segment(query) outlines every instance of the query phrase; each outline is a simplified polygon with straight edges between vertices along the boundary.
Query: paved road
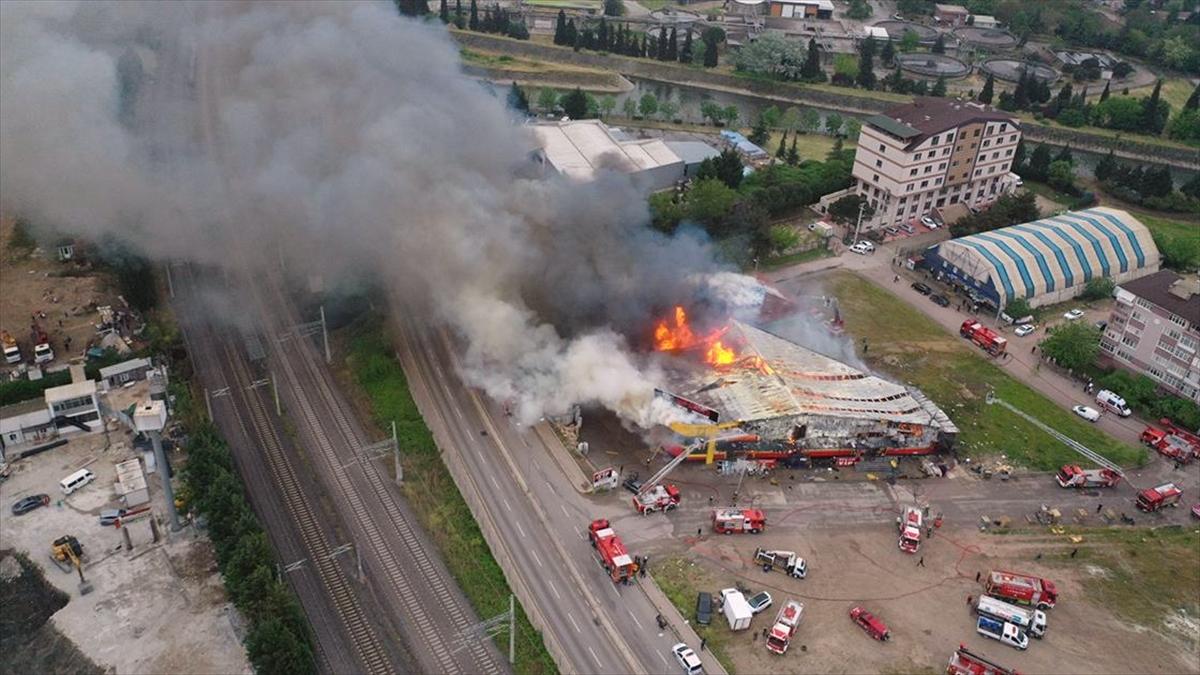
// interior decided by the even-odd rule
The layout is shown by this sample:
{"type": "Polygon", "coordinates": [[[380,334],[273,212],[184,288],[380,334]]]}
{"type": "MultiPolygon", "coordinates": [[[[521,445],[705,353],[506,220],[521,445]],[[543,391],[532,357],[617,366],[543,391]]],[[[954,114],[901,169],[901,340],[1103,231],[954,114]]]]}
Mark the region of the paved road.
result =
{"type": "MultiPolygon", "coordinates": [[[[669,646],[679,640],[673,631],[660,632],[655,624],[658,612],[638,585],[618,586],[611,582],[597,563],[584,535],[588,521],[603,514],[591,499],[576,493],[551,457],[548,443],[560,442],[544,426],[518,427],[489,400],[460,382],[455,354],[445,333],[428,327],[407,307],[393,313],[398,317],[398,352],[416,401],[485,532],[499,533],[490,543],[533,621],[544,628],[547,645],[565,671],[592,673],[671,673],[676,666],[669,658],[669,646]]],[[[708,672],[720,672],[715,661],[705,664],[708,672]]]]}

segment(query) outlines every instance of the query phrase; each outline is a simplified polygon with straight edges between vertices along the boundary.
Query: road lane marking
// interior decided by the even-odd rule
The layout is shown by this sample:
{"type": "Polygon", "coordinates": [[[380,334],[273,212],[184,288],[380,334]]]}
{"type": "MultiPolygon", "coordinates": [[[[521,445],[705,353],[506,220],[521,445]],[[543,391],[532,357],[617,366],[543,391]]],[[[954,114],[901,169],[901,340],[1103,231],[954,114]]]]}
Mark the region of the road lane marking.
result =
{"type": "Polygon", "coordinates": [[[586,647],[594,660],[598,668],[603,668],[602,664],[593,650],[591,646],[586,647]]]}
{"type": "Polygon", "coordinates": [[[499,490],[500,486],[495,476],[495,474],[489,474],[489,477],[491,481],[497,490],[499,490]]]}
{"type": "Polygon", "coordinates": [[[511,506],[506,498],[502,498],[504,503],[506,507],[509,512],[512,512],[512,508],[511,506]]]}
{"type": "Polygon", "coordinates": [[[559,594],[555,585],[551,580],[547,579],[548,584],[556,598],[561,600],[561,596],[559,594]]]}
{"type": "Polygon", "coordinates": [[[630,616],[639,629],[642,629],[642,626],[636,616],[631,610],[627,610],[630,616]]]}
{"type": "Polygon", "coordinates": [[[526,535],[521,526],[519,522],[520,521],[514,521],[514,523],[520,534],[522,538],[526,538],[526,535]]]}
{"type": "Polygon", "coordinates": [[[572,625],[576,631],[581,633],[581,630],[572,615],[569,611],[567,615],[572,625]]]}
{"type": "Polygon", "coordinates": [[[612,591],[617,599],[620,600],[620,595],[616,588],[616,584],[607,584],[607,585],[612,591]]]}
{"type": "Polygon", "coordinates": [[[543,563],[537,553],[536,550],[530,549],[530,551],[539,567],[543,567],[543,563]]]}
{"type": "Polygon", "coordinates": [[[565,516],[570,517],[570,513],[569,513],[564,505],[560,503],[559,505],[561,509],[565,516]]]}
{"type": "Polygon", "coordinates": [[[661,652],[656,652],[658,655],[661,661],[663,662],[664,666],[669,666],[669,664],[665,657],[663,656],[661,652]]]}

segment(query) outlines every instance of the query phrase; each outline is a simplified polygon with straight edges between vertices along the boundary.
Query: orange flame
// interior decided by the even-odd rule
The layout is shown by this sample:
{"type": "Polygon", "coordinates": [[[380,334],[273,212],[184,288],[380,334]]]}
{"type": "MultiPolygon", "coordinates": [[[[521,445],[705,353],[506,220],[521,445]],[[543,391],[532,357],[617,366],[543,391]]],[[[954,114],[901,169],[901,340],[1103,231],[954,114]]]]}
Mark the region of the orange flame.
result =
{"type": "Polygon", "coordinates": [[[654,331],[655,348],[660,351],[681,351],[695,348],[704,350],[704,361],[712,365],[731,365],[737,358],[736,351],[722,342],[720,338],[728,328],[720,328],[706,336],[698,337],[690,327],[685,310],[681,305],[674,308],[673,326],[670,320],[659,321],[654,331]]]}

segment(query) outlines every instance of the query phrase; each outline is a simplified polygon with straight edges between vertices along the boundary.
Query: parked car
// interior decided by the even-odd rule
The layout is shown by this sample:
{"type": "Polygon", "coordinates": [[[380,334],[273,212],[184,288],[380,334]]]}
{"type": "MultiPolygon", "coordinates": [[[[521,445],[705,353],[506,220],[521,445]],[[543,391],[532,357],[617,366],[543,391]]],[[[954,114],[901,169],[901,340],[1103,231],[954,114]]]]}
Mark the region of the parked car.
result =
{"type": "Polygon", "coordinates": [[[931,217],[925,216],[920,219],[923,225],[930,229],[937,229],[939,226],[938,222],[931,217]]]}
{"type": "Polygon", "coordinates": [[[99,524],[102,526],[107,526],[115,524],[116,522],[125,517],[126,513],[127,513],[125,509],[109,509],[101,512],[99,518],[99,524]]]}
{"type": "Polygon", "coordinates": [[[771,596],[767,591],[763,591],[747,599],[753,613],[757,615],[771,606],[773,601],[771,596]]]}
{"type": "Polygon", "coordinates": [[[1100,413],[1096,410],[1088,406],[1076,405],[1072,409],[1075,414],[1090,422],[1096,422],[1100,417],[1100,413]]]}
{"type": "Polygon", "coordinates": [[[919,293],[923,295],[929,295],[932,293],[932,289],[928,286],[923,283],[919,282],[914,282],[910,287],[915,290],[919,293]]]}
{"type": "Polygon", "coordinates": [[[711,624],[713,605],[713,599],[711,594],[707,592],[699,592],[697,596],[696,607],[696,623],[700,625],[707,625],[711,624]]]}
{"type": "Polygon", "coordinates": [[[623,482],[622,484],[625,489],[635,494],[639,492],[643,483],[637,472],[632,472],[623,482]]]}
{"type": "Polygon", "coordinates": [[[699,675],[703,672],[702,665],[700,660],[693,650],[684,643],[677,643],[670,649],[673,655],[685,674],[686,675],[699,675]]]}
{"type": "Polygon", "coordinates": [[[869,251],[875,251],[875,244],[868,240],[858,240],[857,245],[865,247],[869,251]]]}
{"type": "Polygon", "coordinates": [[[884,229],[885,234],[889,235],[894,237],[899,235],[900,231],[897,227],[893,226],[889,226],[884,229]]]}
{"type": "Polygon", "coordinates": [[[1037,330],[1037,326],[1033,324],[1024,324],[1017,327],[1014,332],[1016,336],[1023,337],[1028,335],[1037,330]]]}
{"type": "Polygon", "coordinates": [[[1095,327],[1102,332],[1104,332],[1108,325],[1108,321],[1101,320],[1094,323],[1095,327]]]}
{"type": "Polygon", "coordinates": [[[915,230],[911,224],[906,222],[898,225],[899,229],[909,234],[915,233],[915,230]]]}
{"type": "Polygon", "coordinates": [[[863,245],[867,242],[862,242],[860,241],[850,246],[849,251],[862,255],[866,255],[870,253],[874,248],[863,245]]]}
{"type": "Polygon", "coordinates": [[[882,641],[886,641],[890,639],[890,632],[886,624],[859,605],[850,610],[850,617],[855,623],[866,631],[872,638],[882,641]]]}
{"type": "Polygon", "coordinates": [[[28,495],[14,503],[11,508],[13,515],[22,515],[41,507],[48,505],[50,501],[50,497],[45,494],[28,495]]]}
{"type": "Polygon", "coordinates": [[[1200,518],[1200,503],[1197,503],[1192,507],[1191,512],[1194,517],[1200,518]]]}
{"type": "Polygon", "coordinates": [[[1076,308],[1070,310],[1063,314],[1063,318],[1069,321],[1073,321],[1081,318],[1084,314],[1083,310],[1076,308]]]}
{"type": "Polygon", "coordinates": [[[936,304],[942,307],[947,307],[950,303],[949,299],[942,295],[938,294],[934,294],[930,296],[930,300],[936,304]]]}

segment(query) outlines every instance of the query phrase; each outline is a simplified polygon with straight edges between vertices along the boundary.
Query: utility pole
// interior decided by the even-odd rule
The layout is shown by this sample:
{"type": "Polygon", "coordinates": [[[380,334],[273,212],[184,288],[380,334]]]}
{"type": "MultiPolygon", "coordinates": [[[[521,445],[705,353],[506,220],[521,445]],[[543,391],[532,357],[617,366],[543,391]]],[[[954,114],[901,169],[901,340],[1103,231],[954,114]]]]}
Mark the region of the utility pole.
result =
{"type": "Polygon", "coordinates": [[[391,424],[392,430],[393,455],[394,455],[396,481],[399,485],[403,483],[403,469],[401,464],[396,426],[394,419],[391,424]]]}
{"type": "Polygon", "coordinates": [[[320,316],[322,333],[324,345],[325,359],[327,365],[331,363],[331,354],[328,339],[327,327],[325,313],[323,305],[320,306],[320,316]]]}
{"type": "Polygon", "coordinates": [[[272,386],[272,390],[277,416],[281,417],[282,413],[280,399],[278,391],[277,384],[273,371],[270,371],[270,381],[272,386]]]}
{"type": "Polygon", "coordinates": [[[852,244],[857,243],[861,226],[864,210],[867,204],[867,203],[864,197],[862,203],[861,201],[856,224],[852,244]]]}
{"type": "Polygon", "coordinates": [[[171,271],[171,263],[168,259],[166,266],[166,275],[168,283],[170,297],[173,298],[175,297],[175,292],[173,286],[173,281],[171,271]]]}
{"type": "Polygon", "coordinates": [[[509,662],[511,666],[515,661],[515,597],[510,593],[509,611],[503,613],[462,629],[452,638],[458,642],[452,649],[452,653],[457,653],[469,647],[472,643],[495,637],[507,627],[509,634],[509,662]]]}

